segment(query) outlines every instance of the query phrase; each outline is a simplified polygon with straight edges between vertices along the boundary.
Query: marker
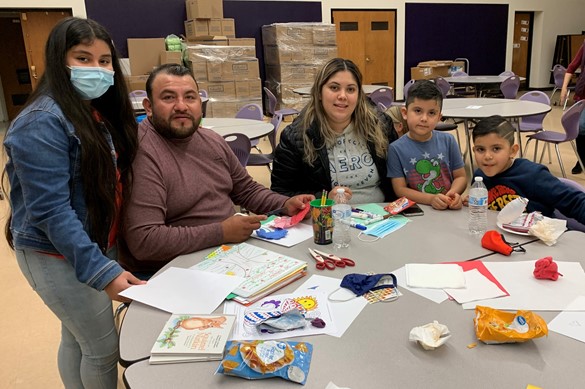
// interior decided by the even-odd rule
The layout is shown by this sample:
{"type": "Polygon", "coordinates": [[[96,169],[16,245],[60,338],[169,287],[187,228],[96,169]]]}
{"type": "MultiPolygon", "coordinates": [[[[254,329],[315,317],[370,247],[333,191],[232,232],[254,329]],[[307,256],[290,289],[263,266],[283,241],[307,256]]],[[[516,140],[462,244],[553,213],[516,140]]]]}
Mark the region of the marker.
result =
{"type": "MultiPolygon", "coordinates": [[[[369,218],[376,218],[382,216],[374,213],[368,212],[358,208],[355,208],[351,210],[353,212],[364,215],[369,218]]],[[[354,216],[356,217],[363,218],[362,216],[354,216]]],[[[352,217],[354,217],[353,215],[352,213],[352,217]]]]}
{"type": "Polygon", "coordinates": [[[366,230],[367,228],[365,225],[359,224],[352,221],[342,220],[341,221],[341,222],[350,226],[357,229],[362,230],[366,230]]]}
{"type": "Polygon", "coordinates": [[[381,221],[385,219],[381,216],[378,216],[378,217],[366,220],[363,222],[365,226],[366,225],[367,225],[381,221]]]}

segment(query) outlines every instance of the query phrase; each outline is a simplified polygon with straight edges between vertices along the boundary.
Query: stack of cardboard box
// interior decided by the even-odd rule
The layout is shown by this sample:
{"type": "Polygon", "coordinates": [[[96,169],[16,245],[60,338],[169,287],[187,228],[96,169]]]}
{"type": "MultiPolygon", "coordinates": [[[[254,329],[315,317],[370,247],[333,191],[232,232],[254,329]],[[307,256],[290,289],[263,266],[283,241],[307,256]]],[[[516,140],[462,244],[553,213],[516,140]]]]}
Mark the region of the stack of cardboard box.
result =
{"type": "Polygon", "coordinates": [[[424,79],[434,79],[440,77],[447,77],[459,70],[463,70],[465,65],[463,61],[439,60],[419,62],[416,67],[411,67],[411,79],[415,80],[424,79]]]}
{"type": "Polygon", "coordinates": [[[234,117],[240,108],[249,103],[256,103],[262,106],[262,94],[258,60],[255,56],[255,43],[253,38],[247,41],[237,40],[238,46],[202,45],[187,46],[186,61],[198,83],[200,89],[206,90],[210,99],[207,105],[207,117],[234,117]],[[244,47],[246,43],[250,44],[244,47]]]}
{"type": "Polygon", "coordinates": [[[223,0],[186,0],[187,19],[185,23],[185,33],[188,43],[184,59],[187,66],[191,69],[200,89],[206,90],[209,97],[206,110],[206,117],[234,117],[239,109],[247,103],[257,103],[262,105],[262,94],[258,60],[256,54],[254,38],[236,38],[234,19],[223,18],[223,0]]]}
{"type": "Polygon", "coordinates": [[[294,88],[312,86],[316,74],[324,63],[337,56],[335,25],[318,23],[276,23],[263,26],[262,31],[264,50],[264,57],[266,68],[266,87],[272,91],[282,105],[300,110],[305,106],[307,98],[293,92],[294,88]]]}

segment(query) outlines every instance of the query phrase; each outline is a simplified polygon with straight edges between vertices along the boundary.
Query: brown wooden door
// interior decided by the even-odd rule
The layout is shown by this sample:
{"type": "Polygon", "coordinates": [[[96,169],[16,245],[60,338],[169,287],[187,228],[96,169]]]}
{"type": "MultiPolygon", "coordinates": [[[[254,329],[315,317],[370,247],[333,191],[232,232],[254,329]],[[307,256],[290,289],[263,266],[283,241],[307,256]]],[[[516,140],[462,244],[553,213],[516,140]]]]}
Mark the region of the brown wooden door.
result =
{"type": "Polygon", "coordinates": [[[395,88],[395,76],[396,12],[387,10],[380,11],[344,10],[332,10],[332,21],[336,26],[338,53],[340,57],[350,59],[357,64],[364,76],[364,84],[386,85],[395,88]]]}
{"type": "Polygon", "coordinates": [[[61,10],[57,11],[27,11],[21,13],[21,22],[22,32],[24,40],[31,81],[34,90],[45,68],[44,50],[49,33],[58,21],[66,17],[71,16],[71,10],[61,10]]]}
{"type": "Polygon", "coordinates": [[[530,54],[532,35],[532,24],[533,13],[529,12],[516,12],[515,15],[513,48],[512,71],[518,76],[527,78],[527,84],[528,86],[530,54]]]}

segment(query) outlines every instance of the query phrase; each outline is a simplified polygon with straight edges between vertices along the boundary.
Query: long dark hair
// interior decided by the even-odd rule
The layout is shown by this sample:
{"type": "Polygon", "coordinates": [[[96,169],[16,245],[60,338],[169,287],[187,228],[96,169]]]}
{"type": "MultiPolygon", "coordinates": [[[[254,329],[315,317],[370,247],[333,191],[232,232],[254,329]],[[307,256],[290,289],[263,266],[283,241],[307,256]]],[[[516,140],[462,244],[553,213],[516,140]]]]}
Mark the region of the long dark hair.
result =
{"type": "Polygon", "coordinates": [[[300,115],[302,126],[305,130],[303,135],[304,151],[304,161],[312,166],[317,157],[317,151],[307,131],[315,122],[325,143],[321,146],[333,144],[337,135],[331,128],[328,123],[321,99],[322,88],[336,73],[343,71],[347,71],[351,73],[357,85],[358,95],[356,107],[352,115],[354,130],[361,138],[374,144],[376,155],[383,157],[387,156],[388,140],[377,117],[375,108],[370,105],[362,88],[362,82],[363,78],[361,72],[355,63],[348,59],[334,58],[325,63],[317,74],[312,87],[310,100],[300,115]]]}
{"type": "MultiPolygon", "coordinates": [[[[130,191],[131,165],[136,153],[137,145],[137,126],[117,53],[110,36],[103,26],[93,20],[71,17],[59,21],[49,35],[45,49],[46,68],[35,91],[31,95],[25,106],[30,105],[41,96],[50,95],[57,103],[66,117],[73,125],[81,144],[81,172],[89,226],[89,235],[100,247],[104,253],[107,248],[108,234],[116,218],[117,209],[115,192],[117,187],[117,174],[112,157],[110,148],[104,135],[104,129],[109,130],[117,153],[117,163],[123,190],[122,197],[126,199],[130,191]],[[66,61],[68,51],[76,45],[93,43],[96,39],[104,41],[110,48],[114,73],[114,86],[110,87],[104,95],[85,104],[71,83],[66,61]],[[103,124],[94,119],[94,111],[98,111],[103,124]]],[[[7,227],[7,240],[12,246],[12,238],[7,227]]]]}

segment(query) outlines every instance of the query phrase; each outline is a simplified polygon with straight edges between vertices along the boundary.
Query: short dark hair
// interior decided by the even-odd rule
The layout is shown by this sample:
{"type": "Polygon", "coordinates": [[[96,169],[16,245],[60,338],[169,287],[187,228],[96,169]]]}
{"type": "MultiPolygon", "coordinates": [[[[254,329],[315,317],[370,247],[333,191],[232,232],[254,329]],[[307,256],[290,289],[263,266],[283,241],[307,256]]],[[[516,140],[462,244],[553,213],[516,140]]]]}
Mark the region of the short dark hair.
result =
{"type": "Polygon", "coordinates": [[[491,134],[495,134],[507,140],[511,146],[515,141],[515,136],[516,130],[512,124],[500,115],[494,115],[480,120],[472,130],[472,138],[474,142],[479,137],[491,134]]]}
{"type": "Polygon", "coordinates": [[[435,83],[429,80],[418,80],[410,87],[408,91],[408,95],[406,99],[406,108],[413,102],[415,98],[422,100],[435,100],[439,105],[442,109],[443,96],[441,91],[435,84],[435,83]]]}
{"type": "Polygon", "coordinates": [[[146,91],[148,99],[152,101],[152,84],[157,76],[162,73],[163,74],[173,75],[178,77],[189,76],[194,80],[197,86],[198,86],[197,82],[194,77],[189,68],[179,64],[164,64],[154,69],[147,79],[146,86],[146,91]]]}

